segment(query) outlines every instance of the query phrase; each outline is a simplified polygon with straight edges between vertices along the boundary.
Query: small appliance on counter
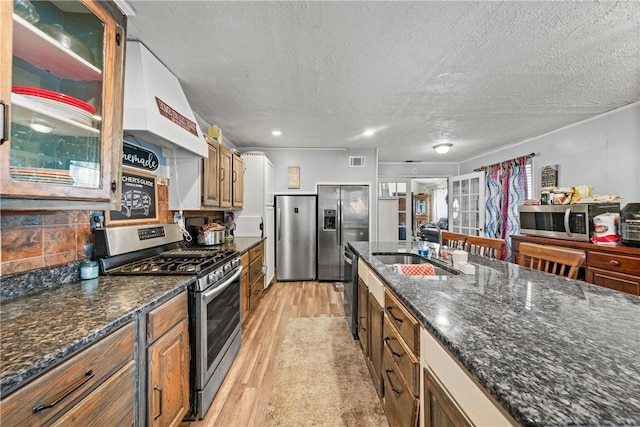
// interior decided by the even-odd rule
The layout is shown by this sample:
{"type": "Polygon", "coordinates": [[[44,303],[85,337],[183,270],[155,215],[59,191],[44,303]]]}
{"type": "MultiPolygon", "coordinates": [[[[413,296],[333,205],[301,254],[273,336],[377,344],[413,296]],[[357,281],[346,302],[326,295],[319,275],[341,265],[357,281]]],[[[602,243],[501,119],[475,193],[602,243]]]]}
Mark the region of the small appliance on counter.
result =
{"type": "Polygon", "coordinates": [[[640,247],[640,203],[628,203],[620,210],[620,229],[622,237],[622,244],[625,245],[640,247]]]}

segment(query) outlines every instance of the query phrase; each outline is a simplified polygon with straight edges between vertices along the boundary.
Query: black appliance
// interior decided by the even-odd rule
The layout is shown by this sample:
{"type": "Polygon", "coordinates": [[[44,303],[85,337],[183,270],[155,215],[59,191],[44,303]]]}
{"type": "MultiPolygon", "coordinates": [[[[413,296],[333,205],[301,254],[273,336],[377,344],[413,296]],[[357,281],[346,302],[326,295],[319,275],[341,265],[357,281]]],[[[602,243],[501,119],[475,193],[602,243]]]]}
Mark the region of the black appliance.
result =
{"type": "Polygon", "coordinates": [[[347,244],[344,253],[344,275],[345,279],[344,286],[344,295],[343,304],[346,317],[352,334],[357,340],[358,302],[358,257],[347,244]]]}
{"type": "Polygon", "coordinates": [[[640,203],[628,203],[620,210],[620,233],[622,237],[622,241],[623,245],[635,246],[640,247],[640,203]]]}
{"type": "Polygon", "coordinates": [[[189,290],[189,318],[191,358],[190,371],[190,395],[191,407],[186,419],[203,418],[237,354],[241,346],[240,281],[242,268],[238,252],[220,247],[190,247],[183,240],[183,235],[177,224],[160,224],[158,225],[114,227],[94,230],[96,255],[99,259],[101,270],[106,275],[192,275],[195,279],[189,290]]]}

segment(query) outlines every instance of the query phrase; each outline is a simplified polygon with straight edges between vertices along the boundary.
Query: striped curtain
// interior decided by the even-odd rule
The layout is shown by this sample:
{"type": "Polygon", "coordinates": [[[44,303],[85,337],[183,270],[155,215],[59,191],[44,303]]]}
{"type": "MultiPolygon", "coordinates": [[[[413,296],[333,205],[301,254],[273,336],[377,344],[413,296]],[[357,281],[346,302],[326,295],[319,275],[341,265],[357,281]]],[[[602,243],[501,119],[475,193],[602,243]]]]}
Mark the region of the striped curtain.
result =
{"type": "Polygon", "coordinates": [[[527,157],[523,156],[518,158],[482,168],[486,175],[487,197],[486,206],[485,235],[489,237],[504,239],[507,243],[503,259],[510,260],[512,252],[510,236],[519,232],[518,206],[522,204],[526,197],[526,167],[527,157]]]}

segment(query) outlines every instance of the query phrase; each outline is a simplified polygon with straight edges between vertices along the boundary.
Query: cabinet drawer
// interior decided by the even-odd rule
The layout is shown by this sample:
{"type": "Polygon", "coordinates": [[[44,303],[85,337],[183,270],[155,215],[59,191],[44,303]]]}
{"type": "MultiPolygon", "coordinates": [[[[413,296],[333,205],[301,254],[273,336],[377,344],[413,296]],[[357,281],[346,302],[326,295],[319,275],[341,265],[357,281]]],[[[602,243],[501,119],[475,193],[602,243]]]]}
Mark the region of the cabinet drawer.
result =
{"type": "Polygon", "coordinates": [[[169,330],[183,319],[187,317],[187,296],[186,291],[182,293],[165,303],[159,307],[152,310],[147,314],[147,336],[148,342],[152,342],[163,335],[169,330]]]}
{"type": "Polygon", "coordinates": [[[252,311],[255,309],[261,297],[263,289],[263,284],[260,282],[256,282],[258,283],[255,283],[250,286],[249,305],[249,310],[252,311]]]}
{"type": "Polygon", "coordinates": [[[588,254],[587,265],[590,267],[594,267],[619,272],[637,275],[640,275],[640,258],[603,252],[593,251],[589,251],[588,254]]]}
{"type": "Polygon", "coordinates": [[[261,256],[250,262],[249,268],[249,281],[251,285],[260,277],[264,275],[262,273],[263,261],[263,257],[261,256]]]}
{"type": "Polygon", "coordinates": [[[257,257],[262,257],[264,253],[264,244],[262,243],[250,249],[249,254],[249,258],[252,263],[257,257]]]}
{"type": "Polygon", "coordinates": [[[382,373],[382,379],[384,383],[384,409],[391,427],[413,427],[417,426],[419,407],[419,401],[409,389],[398,371],[388,347],[385,346],[383,358],[382,373]]]}
{"type": "Polygon", "coordinates": [[[134,347],[134,323],[129,323],[36,379],[2,400],[0,415],[3,425],[23,425],[27,426],[43,424],[54,416],[68,410],[73,402],[85,395],[102,383],[128,361],[133,359],[134,347]],[[34,413],[34,408],[51,405],[54,406],[39,410],[34,413]]]}
{"type": "Polygon", "coordinates": [[[413,355],[411,351],[402,340],[400,340],[394,327],[390,324],[389,320],[385,317],[383,327],[383,341],[385,346],[390,353],[395,364],[414,395],[418,397],[420,390],[420,385],[419,381],[420,375],[420,367],[419,360],[413,355]]]}
{"type": "Polygon", "coordinates": [[[119,370],[95,390],[66,413],[52,425],[56,426],[133,426],[135,418],[135,363],[132,359],[128,364],[119,370]]]}
{"type": "Polygon", "coordinates": [[[404,307],[391,292],[385,289],[385,316],[396,329],[409,348],[417,358],[419,356],[420,341],[419,336],[419,323],[404,307]]]}
{"type": "Polygon", "coordinates": [[[587,274],[587,281],[594,284],[635,295],[640,295],[640,276],[636,276],[604,270],[596,268],[589,268],[587,274]]]}

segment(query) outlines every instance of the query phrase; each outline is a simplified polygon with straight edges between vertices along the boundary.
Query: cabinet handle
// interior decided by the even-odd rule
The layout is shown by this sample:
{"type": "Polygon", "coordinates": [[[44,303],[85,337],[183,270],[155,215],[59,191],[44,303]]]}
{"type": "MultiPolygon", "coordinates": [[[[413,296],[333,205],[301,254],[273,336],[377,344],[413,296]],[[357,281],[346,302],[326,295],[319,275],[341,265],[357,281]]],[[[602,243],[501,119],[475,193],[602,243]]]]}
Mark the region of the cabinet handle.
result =
{"type": "Polygon", "coordinates": [[[403,323],[403,319],[395,317],[392,312],[393,308],[394,307],[388,306],[387,305],[387,309],[390,315],[393,319],[394,320],[398,323],[403,323]]]}
{"type": "Polygon", "coordinates": [[[8,109],[9,111],[8,105],[1,101],[0,102],[0,107],[2,110],[0,113],[0,129],[1,133],[0,140],[0,145],[8,140],[8,109]]]}
{"type": "Polygon", "coordinates": [[[52,398],[53,401],[36,406],[33,410],[33,413],[37,413],[45,409],[52,408],[74,392],[94,377],[94,374],[92,370],[87,372],[73,384],[72,384],[52,398]]]}
{"type": "Polygon", "coordinates": [[[220,181],[224,181],[224,168],[220,168],[220,181]]]}
{"type": "Polygon", "coordinates": [[[234,170],[232,173],[233,173],[233,182],[236,182],[237,171],[234,170]]]}
{"type": "Polygon", "coordinates": [[[613,266],[618,266],[620,265],[620,261],[618,260],[613,259],[609,261],[609,265],[610,264],[613,266]]]}
{"type": "Polygon", "coordinates": [[[159,412],[154,418],[154,420],[159,418],[162,414],[162,390],[160,387],[156,386],[154,386],[154,390],[159,392],[159,412]]]}
{"type": "Polygon", "coordinates": [[[393,370],[388,370],[387,368],[386,373],[386,375],[390,385],[390,388],[398,395],[402,394],[402,391],[396,388],[395,387],[393,384],[389,375],[391,373],[393,373],[393,370]]]}
{"type": "Polygon", "coordinates": [[[365,331],[366,331],[366,328],[363,326],[361,325],[363,324],[361,320],[364,319],[364,316],[360,316],[359,319],[359,324],[362,330],[365,331]]]}
{"type": "Polygon", "coordinates": [[[395,357],[399,358],[403,356],[403,353],[399,353],[394,350],[389,343],[392,339],[391,337],[385,337],[384,340],[387,344],[388,345],[391,352],[395,357]]]}

